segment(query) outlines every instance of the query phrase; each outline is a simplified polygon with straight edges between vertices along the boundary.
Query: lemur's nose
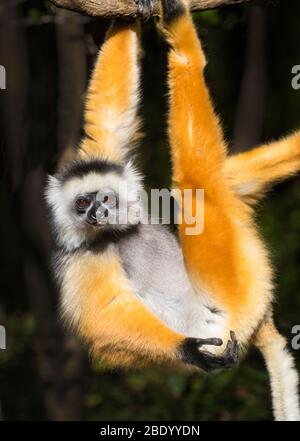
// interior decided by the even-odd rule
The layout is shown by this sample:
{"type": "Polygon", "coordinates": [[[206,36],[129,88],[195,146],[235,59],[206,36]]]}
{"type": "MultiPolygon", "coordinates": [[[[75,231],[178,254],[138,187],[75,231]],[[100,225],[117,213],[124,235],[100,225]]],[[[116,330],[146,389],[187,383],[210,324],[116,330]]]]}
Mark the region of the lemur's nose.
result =
{"type": "Polygon", "coordinates": [[[106,223],[108,218],[109,212],[108,208],[103,204],[100,204],[99,202],[99,206],[97,210],[96,211],[96,219],[98,224],[106,223]]]}
{"type": "Polygon", "coordinates": [[[88,214],[88,217],[93,221],[97,221],[97,210],[101,204],[99,201],[95,201],[93,205],[88,214]]]}

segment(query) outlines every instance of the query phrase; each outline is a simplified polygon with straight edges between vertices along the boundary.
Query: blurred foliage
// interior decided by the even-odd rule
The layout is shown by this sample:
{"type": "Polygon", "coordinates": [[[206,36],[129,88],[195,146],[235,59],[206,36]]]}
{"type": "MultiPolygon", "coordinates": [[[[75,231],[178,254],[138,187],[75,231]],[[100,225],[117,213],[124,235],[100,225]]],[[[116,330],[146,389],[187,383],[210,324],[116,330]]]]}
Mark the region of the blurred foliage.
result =
{"type": "MultiPolygon", "coordinates": [[[[261,358],[256,351],[251,351],[239,368],[211,376],[172,372],[156,369],[126,373],[108,370],[90,365],[85,380],[85,419],[90,420],[173,420],[263,420],[272,418],[267,374],[261,358]]],[[[17,220],[10,217],[9,212],[12,203],[6,193],[1,189],[2,215],[0,221],[0,228],[3,245],[0,249],[1,258],[4,263],[1,267],[1,294],[0,323],[5,325],[8,331],[8,349],[0,353],[0,398],[5,419],[45,419],[43,399],[38,377],[35,355],[35,322],[28,305],[24,286],[21,248],[26,246],[14,227],[17,220]]],[[[289,338],[292,325],[300,323],[300,274],[299,270],[300,252],[300,179],[296,178],[278,187],[260,207],[258,218],[264,236],[269,244],[276,272],[276,321],[281,331],[289,338]]],[[[293,90],[290,86],[292,65],[300,64],[299,27],[300,5],[297,1],[287,2],[270,2],[268,13],[268,60],[268,97],[262,141],[277,137],[300,126],[300,91],[293,90]]],[[[231,137],[240,82],[243,69],[246,35],[247,5],[194,14],[208,59],[207,77],[218,112],[221,116],[227,139],[231,137]]],[[[147,185],[156,187],[170,185],[170,163],[165,134],[166,88],[166,48],[151,24],[147,24],[143,37],[145,52],[143,64],[145,139],[139,155],[139,161],[147,176],[147,185]]],[[[26,28],[32,81],[28,109],[29,138],[32,145],[31,160],[43,154],[51,169],[52,150],[55,143],[57,87],[57,67],[54,24],[26,28]]],[[[37,17],[50,11],[46,2],[31,0],[23,6],[25,16],[37,17]]],[[[300,368],[300,353],[295,353],[300,368]]]]}

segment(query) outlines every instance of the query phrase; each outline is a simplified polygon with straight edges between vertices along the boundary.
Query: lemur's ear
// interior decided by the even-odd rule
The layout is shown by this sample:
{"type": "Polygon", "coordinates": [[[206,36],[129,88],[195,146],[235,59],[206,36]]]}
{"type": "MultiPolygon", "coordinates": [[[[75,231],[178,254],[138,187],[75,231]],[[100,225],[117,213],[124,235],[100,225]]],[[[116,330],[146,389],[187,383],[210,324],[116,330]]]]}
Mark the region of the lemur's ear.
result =
{"type": "Polygon", "coordinates": [[[136,167],[133,163],[133,161],[128,161],[125,165],[123,174],[126,182],[127,182],[129,192],[133,195],[133,194],[138,195],[140,194],[143,188],[143,176],[142,174],[136,167]]]}
{"type": "Polygon", "coordinates": [[[48,186],[54,187],[58,187],[59,186],[61,182],[59,178],[53,175],[48,175],[48,186]]]}
{"type": "Polygon", "coordinates": [[[56,177],[51,175],[48,175],[47,180],[47,184],[45,192],[45,199],[49,206],[54,206],[57,204],[58,198],[58,192],[61,184],[60,180],[56,177]]]}

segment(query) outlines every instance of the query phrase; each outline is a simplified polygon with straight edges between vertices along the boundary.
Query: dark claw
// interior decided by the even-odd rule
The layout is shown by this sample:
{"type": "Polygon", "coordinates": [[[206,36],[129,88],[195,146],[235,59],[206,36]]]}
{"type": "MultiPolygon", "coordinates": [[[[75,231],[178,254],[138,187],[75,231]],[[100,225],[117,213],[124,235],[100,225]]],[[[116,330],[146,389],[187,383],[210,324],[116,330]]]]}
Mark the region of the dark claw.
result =
{"type": "Polygon", "coordinates": [[[209,338],[205,339],[196,339],[198,346],[209,345],[217,346],[221,346],[223,343],[224,342],[220,339],[218,338],[209,338]]]}
{"type": "Polygon", "coordinates": [[[153,0],[135,0],[135,2],[137,5],[137,13],[138,17],[142,19],[143,21],[147,21],[151,18],[154,8],[154,4],[153,0]]]}
{"type": "Polygon", "coordinates": [[[201,339],[189,338],[185,339],[184,343],[181,349],[182,360],[187,363],[195,365],[207,372],[223,368],[228,368],[234,366],[238,362],[239,354],[239,346],[235,335],[232,331],[230,334],[231,340],[229,340],[225,349],[222,355],[215,355],[205,350],[198,349],[204,345],[213,345],[218,346],[222,344],[222,340],[213,338],[209,339],[201,339]]]}

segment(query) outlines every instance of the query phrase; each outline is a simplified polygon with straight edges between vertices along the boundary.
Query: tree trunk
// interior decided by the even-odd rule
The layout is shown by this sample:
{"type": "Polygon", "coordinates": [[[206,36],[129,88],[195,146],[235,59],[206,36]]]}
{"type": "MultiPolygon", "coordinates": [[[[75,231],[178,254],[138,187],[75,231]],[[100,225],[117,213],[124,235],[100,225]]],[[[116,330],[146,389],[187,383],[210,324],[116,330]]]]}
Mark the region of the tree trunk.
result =
{"type": "MultiPolygon", "coordinates": [[[[53,3],[58,6],[95,16],[102,16],[107,18],[118,17],[130,17],[132,18],[137,17],[137,6],[135,0],[49,0],[53,3]]],[[[210,9],[226,5],[242,3],[250,0],[191,0],[191,11],[210,9]]],[[[159,16],[160,10],[160,0],[154,0],[154,5],[153,16],[159,16]]]]}

